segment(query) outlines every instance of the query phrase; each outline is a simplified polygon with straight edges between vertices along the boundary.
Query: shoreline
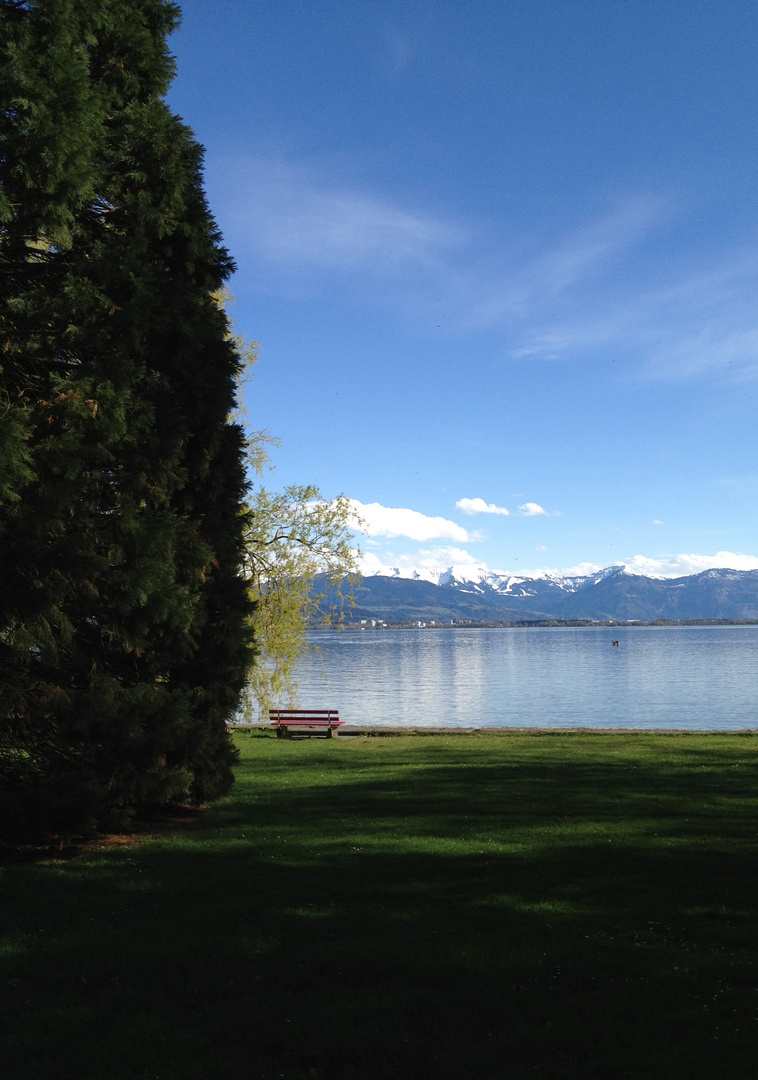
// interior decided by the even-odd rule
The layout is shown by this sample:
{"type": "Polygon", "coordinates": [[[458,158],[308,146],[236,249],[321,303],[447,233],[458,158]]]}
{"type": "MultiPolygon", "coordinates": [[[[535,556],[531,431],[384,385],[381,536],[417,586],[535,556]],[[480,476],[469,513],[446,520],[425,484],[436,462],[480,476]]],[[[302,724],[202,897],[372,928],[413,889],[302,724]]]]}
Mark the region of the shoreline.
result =
{"type": "MultiPolygon", "coordinates": [[[[495,735],[499,736],[518,735],[564,735],[568,734],[595,735],[654,735],[659,736],[758,735],[758,727],[729,729],[597,727],[514,726],[500,727],[400,725],[362,725],[345,723],[343,727],[333,733],[333,737],[380,736],[390,737],[397,736],[470,735],[495,735]]],[[[275,733],[275,729],[269,724],[252,724],[240,723],[227,725],[230,731],[257,731],[275,733]]]]}

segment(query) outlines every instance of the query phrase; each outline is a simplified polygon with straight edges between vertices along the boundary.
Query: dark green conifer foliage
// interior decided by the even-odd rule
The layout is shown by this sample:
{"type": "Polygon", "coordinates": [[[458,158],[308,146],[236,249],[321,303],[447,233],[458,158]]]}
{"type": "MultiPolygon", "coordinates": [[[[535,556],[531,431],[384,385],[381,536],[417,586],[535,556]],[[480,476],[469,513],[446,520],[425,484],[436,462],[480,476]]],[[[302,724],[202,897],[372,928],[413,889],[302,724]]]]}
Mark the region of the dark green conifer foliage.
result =
{"type": "Polygon", "coordinates": [[[229,420],[240,362],[213,294],[234,269],[206,205],[201,183],[201,148],[162,100],[174,71],[164,40],[178,20],[178,7],[165,0],[0,0],[0,664],[0,815],[69,828],[175,798],[213,799],[228,789],[234,757],[225,722],[235,710],[251,654],[249,603],[241,574],[244,482],[243,432],[229,420]]]}

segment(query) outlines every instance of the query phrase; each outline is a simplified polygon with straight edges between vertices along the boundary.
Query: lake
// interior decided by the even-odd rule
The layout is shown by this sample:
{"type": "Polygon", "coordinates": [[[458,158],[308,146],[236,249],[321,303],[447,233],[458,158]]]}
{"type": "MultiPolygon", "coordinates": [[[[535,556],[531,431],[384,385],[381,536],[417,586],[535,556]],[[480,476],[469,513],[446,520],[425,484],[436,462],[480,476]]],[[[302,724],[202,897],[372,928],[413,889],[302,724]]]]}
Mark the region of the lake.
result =
{"type": "Polygon", "coordinates": [[[728,627],[635,627],[376,630],[310,633],[309,640],[321,650],[316,658],[299,665],[299,704],[303,707],[340,709],[341,720],[354,724],[468,727],[594,727],[720,730],[758,728],[758,626],[728,627]]]}

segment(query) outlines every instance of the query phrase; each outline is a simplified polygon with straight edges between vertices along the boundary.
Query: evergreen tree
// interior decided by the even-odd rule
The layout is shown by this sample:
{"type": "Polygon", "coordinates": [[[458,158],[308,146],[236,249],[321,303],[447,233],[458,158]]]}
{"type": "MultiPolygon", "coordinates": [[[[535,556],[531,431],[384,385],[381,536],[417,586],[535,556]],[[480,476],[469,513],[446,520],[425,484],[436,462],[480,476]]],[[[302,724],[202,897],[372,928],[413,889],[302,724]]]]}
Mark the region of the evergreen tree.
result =
{"type": "Polygon", "coordinates": [[[201,148],[163,100],[174,70],[164,39],[177,23],[178,7],[165,0],[0,0],[0,274],[0,784],[5,794],[5,814],[69,827],[177,798],[212,799],[228,789],[234,755],[225,724],[236,708],[251,657],[250,603],[242,575],[245,479],[242,430],[231,419],[240,360],[214,296],[233,269],[208,210],[201,186],[201,148]]]}

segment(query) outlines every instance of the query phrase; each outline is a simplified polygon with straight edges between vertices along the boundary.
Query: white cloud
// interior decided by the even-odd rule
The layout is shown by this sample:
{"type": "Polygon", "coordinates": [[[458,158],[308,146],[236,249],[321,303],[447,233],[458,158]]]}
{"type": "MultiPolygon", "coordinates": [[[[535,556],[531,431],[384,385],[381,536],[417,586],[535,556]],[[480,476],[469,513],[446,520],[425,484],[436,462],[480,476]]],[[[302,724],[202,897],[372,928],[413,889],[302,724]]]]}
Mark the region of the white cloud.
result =
{"type": "Polygon", "coordinates": [[[663,521],[658,519],[654,519],[653,522],[654,525],[663,525],[664,523],[663,521]]]}
{"type": "Polygon", "coordinates": [[[441,547],[430,549],[419,549],[418,554],[421,560],[420,565],[427,567],[435,567],[446,568],[452,565],[478,565],[482,562],[464,549],[453,547],[441,547]]]}
{"type": "Polygon", "coordinates": [[[520,516],[532,517],[535,516],[548,515],[548,511],[539,505],[533,502],[527,502],[518,507],[520,516]]]}
{"type": "Polygon", "coordinates": [[[420,578],[436,583],[441,573],[452,567],[471,573],[469,568],[486,569],[482,563],[464,549],[453,547],[435,547],[397,555],[386,551],[380,558],[375,552],[363,553],[359,562],[359,569],[365,575],[377,574],[387,576],[413,576],[413,571],[417,571],[420,578]]]}
{"type": "Polygon", "coordinates": [[[517,576],[540,577],[549,574],[571,577],[588,576],[598,572],[610,565],[623,565],[628,573],[646,576],[664,578],[674,578],[694,575],[713,568],[741,570],[751,570],[758,569],[758,557],[722,551],[714,555],[682,554],[653,558],[640,555],[619,559],[615,564],[584,562],[567,567],[557,568],[541,568],[526,570],[513,571],[517,576]]]}
{"type": "Polygon", "coordinates": [[[624,561],[628,571],[632,573],[669,578],[696,574],[708,569],[719,568],[738,570],[751,570],[758,569],[758,557],[750,556],[729,552],[721,551],[712,556],[692,554],[682,554],[653,559],[638,555],[624,561]]]}
{"type": "Polygon", "coordinates": [[[350,501],[354,516],[353,527],[360,530],[361,526],[358,519],[362,519],[365,532],[369,537],[380,536],[389,538],[404,537],[420,542],[436,539],[449,539],[464,543],[478,541],[479,535],[475,532],[470,532],[459,525],[441,517],[430,517],[411,509],[385,507],[378,503],[364,504],[354,499],[350,501]]]}
{"type": "Polygon", "coordinates": [[[547,546],[542,545],[535,547],[536,552],[537,551],[542,551],[540,552],[546,551],[548,550],[547,546]]]}
{"type": "Polygon", "coordinates": [[[566,577],[573,577],[588,576],[605,568],[608,564],[603,564],[587,562],[583,562],[569,567],[555,568],[542,567],[530,569],[521,569],[509,571],[496,571],[500,573],[511,573],[515,576],[540,578],[552,575],[566,577]]]}
{"type": "Polygon", "coordinates": [[[358,568],[363,575],[381,574],[386,574],[390,566],[374,552],[362,552],[361,556],[358,562],[358,568]]]}
{"type": "Polygon", "coordinates": [[[492,503],[487,503],[482,499],[477,497],[472,499],[468,498],[462,498],[456,502],[456,508],[460,510],[465,514],[470,516],[481,513],[508,516],[510,512],[509,510],[492,503]]]}
{"type": "MultiPolygon", "coordinates": [[[[552,568],[542,567],[530,569],[495,569],[496,574],[541,578],[548,576],[575,577],[587,577],[600,572],[610,565],[624,566],[628,573],[667,579],[689,576],[714,568],[741,570],[758,570],[758,557],[722,551],[714,555],[682,554],[655,558],[639,555],[609,563],[583,562],[565,567],[552,568]]],[[[435,571],[443,571],[451,567],[461,570],[457,576],[471,577],[473,568],[477,569],[473,577],[490,572],[487,566],[464,549],[453,547],[434,547],[396,555],[385,551],[380,555],[373,552],[363,553],[360,567],[364,574],[380,574],[393,575],[399,570],[403,576],[411,576],[412,571],[417,570],[422,578],[436,581],[435,571]]],[[[548,550],[543,547],[535,550],[548,550]]]]}
{"type": "Polygon", "coordinates": [[[452,547],[437,547],[426,549],[419,549],[416,553],[400,556],[397,561],[400,566],[411,566],[426,569],[439,569],[444,570],[453,565],[464,566],[480,565],[481,561],[462,548],[452,547]]]}

